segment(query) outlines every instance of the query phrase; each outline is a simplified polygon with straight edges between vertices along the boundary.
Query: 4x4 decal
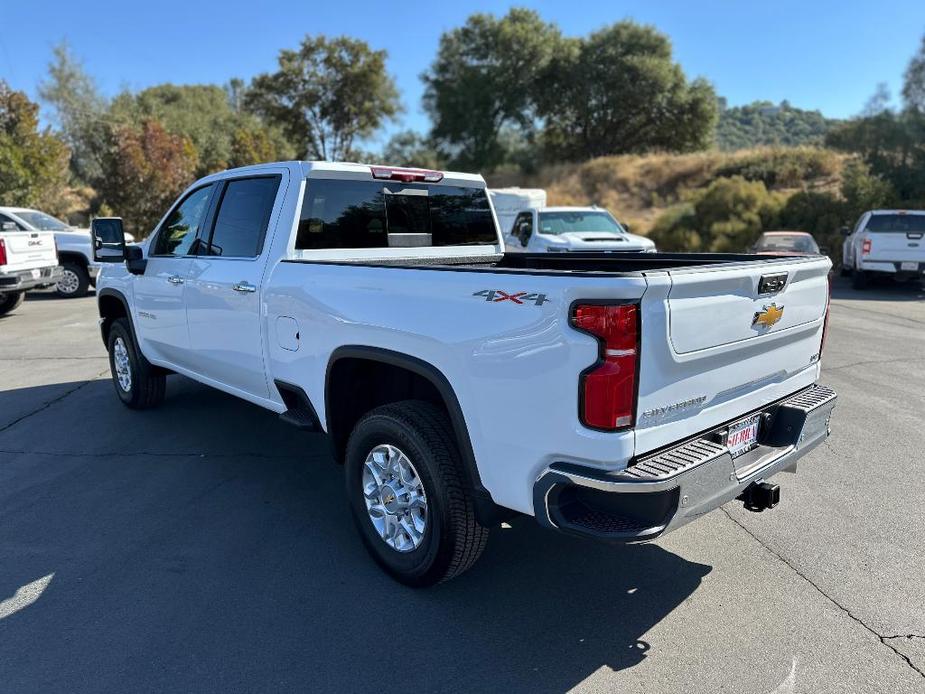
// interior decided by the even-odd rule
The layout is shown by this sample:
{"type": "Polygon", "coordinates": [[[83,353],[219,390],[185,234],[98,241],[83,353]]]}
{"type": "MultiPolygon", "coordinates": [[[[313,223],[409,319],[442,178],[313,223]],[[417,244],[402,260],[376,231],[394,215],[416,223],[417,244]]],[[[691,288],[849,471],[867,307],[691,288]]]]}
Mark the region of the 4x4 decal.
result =
{"type": "Polygon", "coordinates": [[[475,293],[471,296],[484,297],[486,301],[498,303],[499,302],[510,301],[516,304],[532,303],[536,306],[541,306],[551,300],[545,294],[529,293],[525,291],[510,293],[500,290],[482,290],[475,293]]]}

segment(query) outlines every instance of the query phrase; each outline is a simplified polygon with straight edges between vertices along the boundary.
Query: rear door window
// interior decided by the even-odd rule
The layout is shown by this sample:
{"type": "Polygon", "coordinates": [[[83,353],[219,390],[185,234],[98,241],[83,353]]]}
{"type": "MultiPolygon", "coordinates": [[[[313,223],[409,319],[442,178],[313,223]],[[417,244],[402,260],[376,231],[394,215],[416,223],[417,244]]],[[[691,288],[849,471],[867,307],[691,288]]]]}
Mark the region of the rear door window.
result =
{"type": "Polygon", "coordinates": [[[209,243],[203,244],[202,254],[226,257],[252,258],[260,255],[281,178],[279,175],[230,180],[222,193],[209,243]]]}
{"type": "Polygon", "coordinates": [[[296,249],[337,249],[487,245],[497,243],[497,236],[485,189],[445,185],[409,184],[393,182],[309,179],[302,207],[296,249]]]}

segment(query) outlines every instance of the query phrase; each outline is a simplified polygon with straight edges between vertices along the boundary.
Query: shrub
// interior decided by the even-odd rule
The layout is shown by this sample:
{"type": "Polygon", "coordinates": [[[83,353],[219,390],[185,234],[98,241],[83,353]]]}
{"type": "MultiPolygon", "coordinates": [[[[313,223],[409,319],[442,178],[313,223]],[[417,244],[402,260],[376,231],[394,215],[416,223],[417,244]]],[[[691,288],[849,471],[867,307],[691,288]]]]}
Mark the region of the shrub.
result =
{"type": "Polygon", "coordinates": [[[840,167],[840,157],[830,150],[811,147],[797,147],[795,148],[778,148],[757,150],[736,158],[718,169],[717,175],[721,177],[740,176],[749,181],[760,181],[769,189],[800,187],[805,181],[833,177],[838,174],[840,167]]]}
{"type": "Polygon", "coordinates": [[[761,181],[749,181],[740,176],[729,178],[718,178],[705,189],[694,194],[689,202],[666,211],[656,221],[650,235],[662,250],[716,252],[741,252],[754,242],[761,231],[776,225],[782,206],[782,198],[778,194],[770,193],[761,181]]]}

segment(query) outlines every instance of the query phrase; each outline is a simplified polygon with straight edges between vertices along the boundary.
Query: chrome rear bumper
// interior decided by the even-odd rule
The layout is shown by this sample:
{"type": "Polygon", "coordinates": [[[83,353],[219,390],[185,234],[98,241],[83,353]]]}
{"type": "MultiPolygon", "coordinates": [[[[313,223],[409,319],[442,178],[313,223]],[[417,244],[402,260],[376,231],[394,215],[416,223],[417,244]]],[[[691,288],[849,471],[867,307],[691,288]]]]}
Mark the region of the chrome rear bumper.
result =
{"type": "Polygon", "coordinates": [[[730,422],[698,437],[644,457],[620,472],[608,473],[571,463],[556,463],[545,470],[534,484],[534,508],[536,517],[541,524],[567,532],[623,542],[638,542],[653,539],[699,517],[742,494],[750,485],[796,465],[797,460],[824,441],[829,434],[829,421],[838,396],[829,387],[816,385],[757,411],[763,418],[757,448],[734,459],[723,442],[730,422]]]}

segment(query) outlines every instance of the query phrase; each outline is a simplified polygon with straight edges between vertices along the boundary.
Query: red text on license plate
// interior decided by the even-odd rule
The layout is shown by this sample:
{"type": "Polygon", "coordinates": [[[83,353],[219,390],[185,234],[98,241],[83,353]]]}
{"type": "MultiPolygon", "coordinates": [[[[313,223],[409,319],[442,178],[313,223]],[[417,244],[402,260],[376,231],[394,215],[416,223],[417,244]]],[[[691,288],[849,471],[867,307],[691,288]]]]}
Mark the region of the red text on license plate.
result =
{"type": "Polygon", "coordinates": [[[744,453],[754,448],[757,444],[758,433],[760,420],[760,415],[756,415],[736,423],[730,426],[726,444],[731,455],[735,457],[744,453]]]}

